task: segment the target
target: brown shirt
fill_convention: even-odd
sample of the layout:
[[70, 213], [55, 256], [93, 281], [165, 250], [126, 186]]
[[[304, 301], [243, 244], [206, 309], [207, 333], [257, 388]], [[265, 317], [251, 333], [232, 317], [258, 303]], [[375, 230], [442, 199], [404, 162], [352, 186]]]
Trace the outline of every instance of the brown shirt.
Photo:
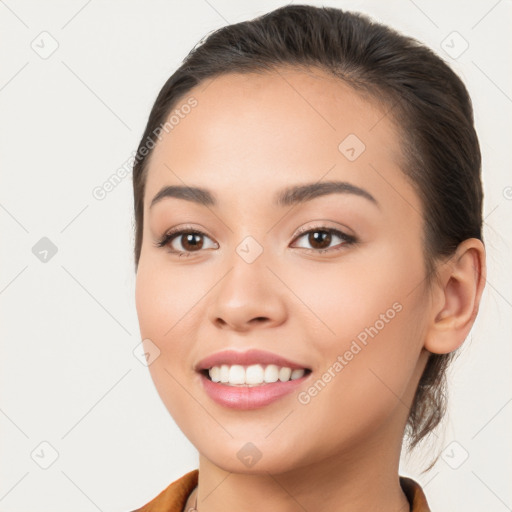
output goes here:
[[[157, 496], [152, 500], [142, 507], [131, 512], [183, 512], [187, 499], [198, 483], [198, 475], [199, 469], [194, 469], [172, 483]], [[410, 504], [410, 512], [431, 512], [424, 493], [420, 485], [413, 479], [407, 477], [399, 476], [400, 484]]]

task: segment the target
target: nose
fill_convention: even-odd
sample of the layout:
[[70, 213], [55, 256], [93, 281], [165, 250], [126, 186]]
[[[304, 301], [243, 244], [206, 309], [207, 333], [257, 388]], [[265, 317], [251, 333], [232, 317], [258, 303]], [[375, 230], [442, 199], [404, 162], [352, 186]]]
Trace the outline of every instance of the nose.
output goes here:
[[287, 312], [286, 307], [286, 288], [283, 284], [275, 275], [275, 268], [272, 272], [267, 266], [263, 256], [254, 262], [248, 263], [237, 256], [233, 261], [232, 267], [216, 285], [209, 297], [208, 319], [218, 328], [244, 332], [257, 328], [267, 328], [279, 326], [285, 321]]

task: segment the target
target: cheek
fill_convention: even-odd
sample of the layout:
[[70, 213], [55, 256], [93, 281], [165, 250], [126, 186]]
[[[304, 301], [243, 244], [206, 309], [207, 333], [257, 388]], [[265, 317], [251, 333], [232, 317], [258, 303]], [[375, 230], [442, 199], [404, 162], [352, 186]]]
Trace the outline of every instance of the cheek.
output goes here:
[[[364, 439], [366, 435], [379, 431], [389, 422], [399, 426], [403, 425], [409, 413], [409, 408], [416, 386], [414, 377], [422, 345], [422, 321], [420, 309], [412, 298], [402, 299], [394, 303], [395, 308], [384, 310], [384, 316], [369, 319], [364, 326], [358, 327], [356, 335], [342, 340], [343, 349], [336, 351], [336, 355], [341, 354], [344, 360], [344, 366], [337, 378], [337, 384], [333, 386], [329, 397], [325, 394], [324, 407], [319, 409], [327, 410], [328, 403], [335, 404], [350, 417], [352, 426], [358, 425], [356, 438]], [[348, 429], [346, 435], [349, 439], [353, 433]]]
[[421, 250], [413, 246], [405, 247], [401, 244], [391, 242], [376, 244], [370, 247], [348, 252], [337, 261], [330, 264], [302, 261], [282, 269], [283, 280], [291, 284], [293, 291], [308, 307], [304, 315], [307, 319], [309, 326], [318, 326], [322, 334], [315, 338], [316, 343], [322, 348], [322, 352], [329, 352], [329, 348], [341, 349], [346, 341], [355, 338], [361, 333], [363, 338], [366, 329], [376, 324], [380, 331], [390, 332], [389, 325], [403, 322], [407, 325], [405, 318], [412, 307], [416, 308], [413, 290], [420, 289], [424, 274]]
[[196, 321], [195, 315], [198, 308], [195, 308], [207, 291], [199, 278], [192, 280], [181, 273], [170, 271], [170, 266], [161, 267], [154, 260], [149, 263], [141, 258], [136, 278], [135, 299], [141, 338], [148, 339], [158, 347], [159, 355], [148, 367], [152, 379], [159, 395], [167, 409], [179, 424], [186, 422], [186, 418], [193, 417], [193, 413], [198, 414], [193, 409], [193, 401], [186, 390], [189, 385], [191, 368], [190, 345], [193, 335], [187, 327], [192, 322]]
[[208, 289], [202, 276], [200, 268], [192, 272], [175, 269], [168, 263], [159, 263], [157, 257], [147, 263], [141, 259], [136, 278], [135, 295], [136, 307], [142, 336], [156, 339], [167, 344], [182, 327], [183, 323], [189, 321], [194, 315], [194, 309], [204, 296]]
[[[319, 267], [313, 272], [303, 272], [300, 280], [295, 279], [293, 288], [298, 296], [304, 297], [314, 317], [308, 313], [304, 329], [309, 332], [316, 358], [320, 363], [317, 374], [321, 381], [312, 392], [316, 397], [311, 402], [317, 402], [318, 411], [331, 411], [334, 404], [358, 418], [357, 424], [364, 425], [380, 420], [401, 404], [400, 399], [408, 389], [421, 351], [425, 310], [422, 282], [424, 274], [421, 252], [416, 248], [404, 249], [391, 244], [372, 248], [371, 252], [350, 255], [336, 270], [334, 266]], [[318, 332], [314, 335], [313, 326], [318, 326]]]
[[189, 273], [173, 271], [169, 264], [163, 266], [154, 260], [148, 263], [141, 259], [136, 278], [135, 299], [141, 338], [150, 340], [158, 347], [159, 357], [148, 367], [158, 391], [168, 407], [175, 407], [166, 401], [164, 394], [174, 395], [179, 403], [180, 389], [179, 383], [190, 377], [192, 362], [190, 350], [194, 335], [189, 327], [198, 321], [201, 301], [208, 289], [204, 284], [199, 272]]

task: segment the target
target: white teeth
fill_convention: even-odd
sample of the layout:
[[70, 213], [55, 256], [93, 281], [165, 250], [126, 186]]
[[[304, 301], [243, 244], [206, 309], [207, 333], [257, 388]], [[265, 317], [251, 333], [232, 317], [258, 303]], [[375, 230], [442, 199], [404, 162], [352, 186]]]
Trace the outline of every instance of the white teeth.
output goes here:
[[220, 382], [225, 383], [227, 383], [229, 380], [229, 366], [227, 365], [222, 365], [219, 372], [220, 374], [219, 376]]
[[264, 371], [262, 366], [258, 364], [248, 366], [245, 372], [245, 378], [244, 383], [249, 384], [253, 384], [262, 383], [264, 380]]
[[213, 368], [209, 370], [209, 374], [212, 381], [217, 382], [221, 381], [220, 376], [221, 371], [219, 367], [213, 367]]
[[236, 384], [244, 384], [245, 382], [245, 371], [243, 367], [244, 366], [236, 365], [232, 365], [229, 369], [229, 383]]
[[305, 371], [304, 369], [294, 369], [291, 374], [291, 380], [299, 379], [300, 378], [304, 375]]
[[276, 382], [278, 380], [279, 376], [279, 368], [275, 365], [270, 365], [266, 366], [264, 374], [264, 378], [263, 380], [268, 383]]
[[235, 386], [253, 386], [280, 381], [283, 382], [300, 378], [305, 374], [305, 369], [292, 369], [288, 367], [279, 367], [273, 364], [269, 364], [264, 368], [261, 364], [256, 364], [245, 367], [241, 365], [232, 365], [222, 364], [224, 365], [212, 367], [209, 371], [209, 376], [213, 382], [219, 382]]
[[290, 380], [290, 377], [293, 373], [291, 369], [291, 368], [286, 367], [282, 367], [279, 371], [279, 380], [283, 381], [287, 381]]

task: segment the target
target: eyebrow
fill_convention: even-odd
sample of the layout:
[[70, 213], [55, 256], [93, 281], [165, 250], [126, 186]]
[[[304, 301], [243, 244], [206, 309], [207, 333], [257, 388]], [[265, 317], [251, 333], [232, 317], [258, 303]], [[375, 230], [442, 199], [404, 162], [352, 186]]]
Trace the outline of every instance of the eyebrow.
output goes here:
[[[345, 194], [350, 194], [365, 198], [380, 208], [379, 202], [368, 192], [364, 189], [347, 182], [335, 181], [327, 181], [329, 182], [310, 183], [288, 187], [278, 192], [274, 197], [274, 205], [284, 207], [303, 203], [314, 199], [323, 196], [336, 193]], [[208, 206], [217, 206], [218, 204], [216, 197], [210, 190], [204, 188], [192, 186], [180, 186], [170, 185], [164, 187], [155, 195], [150, 204], [150, 208], [165, 198], [177, 198]]]

